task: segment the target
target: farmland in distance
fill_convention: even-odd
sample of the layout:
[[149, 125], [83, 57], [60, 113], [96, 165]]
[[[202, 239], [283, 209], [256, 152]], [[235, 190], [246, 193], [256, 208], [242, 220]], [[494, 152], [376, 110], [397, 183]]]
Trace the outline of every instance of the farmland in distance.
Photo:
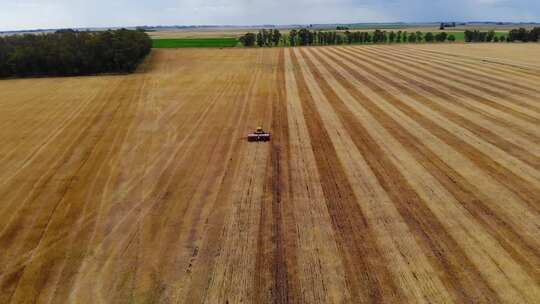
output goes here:
[[[537, 45], [487, 45], [489, 56], [470, 45], [436, 46], [367, 46], [295, 48], [155, 50], [134, 75], [117, 76], [0, 80], [0, 303], [177, 303], [362, 303], [373, 302], [402, 303], [535, 303], [540, 297], [540, 69], [534, 57]], [[248, 143], [244, 137], [260, 125], [273, 134], [270, 143]]]
[[228, 38], [222, 37], [224, 38], [180, 38], [158, 39], [153, 39], [153, 48], [211, 48], [234, 47], [238, 45], [238, 39], [234, 38]]

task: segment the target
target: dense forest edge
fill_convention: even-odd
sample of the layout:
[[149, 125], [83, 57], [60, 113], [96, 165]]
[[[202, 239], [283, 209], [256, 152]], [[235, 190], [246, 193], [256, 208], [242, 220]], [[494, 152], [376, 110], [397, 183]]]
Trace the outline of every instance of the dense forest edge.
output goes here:
[[0, 37], [0, 78], [54, 76], [74, 76], [103, 74], [130, 73], [135, 71], [137, 67], [151, 51], [152, 45], [152, 40], [144, 31], [120, 29], [97, 32], [82, 32], [71, 30], [61, 30], [54, 33], [40, 34], [29, 34]]
[[[392, 43], [420, 43], [455, 42], [457, 33], [451, 33], [441, 32], [435, 33], [418, 31], [414, 32], [400, 31], [390, 31], [376, 30], [372, 32], [360, 31], [350, 31], [339, 27], [336, 31], [332, 31], [312, 30], [304, 28], [299, 30], [293, 29], [287, 34], [283, 34], [277, 29], [262, 29], [257, 34], [253, 33], [247, 33], [240, 37], [239, 41], [244, 47], [301, 46], [333, 45], [352, 44], [369, 44]], [[463, 34], [463, 41], [467, 43], [476, 42], [492, 42], [496, 43], [503, 42], [538, 42], [540, 37], [540, 27], [536, 27], [530, 30], [524, 28], [514, 29], [505, 34], [493, 31], [466, 30]]]

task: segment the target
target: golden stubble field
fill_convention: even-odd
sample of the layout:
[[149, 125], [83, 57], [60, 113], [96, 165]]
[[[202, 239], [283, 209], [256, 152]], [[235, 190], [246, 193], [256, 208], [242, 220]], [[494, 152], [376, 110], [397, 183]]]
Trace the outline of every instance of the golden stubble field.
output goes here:
[[[536, 303], [540, 297], [540, 72], [534, 57], [537, 45], [481, 46], [402, 46], [327, 47], [286, 49], [156, 50], [136, 74], [126, 76], [9, 80], [0, 82], [0, 303], [379, 303]], [[274, 134], [271, 143], [248, 144], [244, 136], [260, 125]], [[490, 53], [484, 58], [478, 48]]]

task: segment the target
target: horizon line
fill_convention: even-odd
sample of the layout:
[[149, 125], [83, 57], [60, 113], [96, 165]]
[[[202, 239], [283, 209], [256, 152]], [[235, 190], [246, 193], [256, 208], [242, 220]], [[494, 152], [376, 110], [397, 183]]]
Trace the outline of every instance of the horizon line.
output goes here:
[[297, 27], [329, 26], [340, 25], [423, 25], [445, 23], [450, 23], [454, 22], [461, 25], [474, 24], [490, 24], [499, 25], [540, 24], [540, 21], [443, 21], [421, 22], [402, 22], [404, 21], [392, 22], [375, 22], [329, 23], [281, 24], [268, 24], [244, 25], [220, 24], [184, 25], [177, 24], [173, 25], [167, 25], [163, 24], [159, 25], [137, 25], [115, 26], [90, 26], [86, 27], [82, 26], [76, 27], [63, 27], [41, 28], [20, 29], [12, 30], [4, 30], [0, 29], [0, 33], [34, 32], [39, 32], [71, 29], [78, 30], [102, 30], [128, 28], [126, 29], [135, 28], [151, 29], [154, 28], [176, 28], [180, 29], [185, 28], [257, 28], [274, 27], [278, 28]]

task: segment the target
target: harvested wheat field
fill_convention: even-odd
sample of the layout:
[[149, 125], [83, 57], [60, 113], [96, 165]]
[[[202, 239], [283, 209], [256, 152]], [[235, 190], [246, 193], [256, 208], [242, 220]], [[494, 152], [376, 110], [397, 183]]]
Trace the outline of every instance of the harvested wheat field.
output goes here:
[[[473, 55], [463, 57], [424, 47], [363, 46], [282, 49], [156, 50], [137, 73], [127, 76], [10, 80], [0, 82], [0, 303], [370, 303], [537, 303], [540, 298], [540, 68], [522, 58], [519, 64], [501, 64]], [[273, 135], [270, 143], [248, 143], [244, 137], [261, 125]], [[513, 61], [493, 48], [488, 57]], [[461, 54], [470, 46], [459, 45]]]
[[421, 44], [402, 46], [434, 54], [440, 53], [456, 58], [475, 60], [482, 60], [497, 65], [508, 65], [520, 69], [532, 68], [539, 72], [540, 68], [540, 44], [532, 43], [506, 44], [502, 43], [496, 46], [491, 43], [475, 43], [466, 45], [460, 44]]

